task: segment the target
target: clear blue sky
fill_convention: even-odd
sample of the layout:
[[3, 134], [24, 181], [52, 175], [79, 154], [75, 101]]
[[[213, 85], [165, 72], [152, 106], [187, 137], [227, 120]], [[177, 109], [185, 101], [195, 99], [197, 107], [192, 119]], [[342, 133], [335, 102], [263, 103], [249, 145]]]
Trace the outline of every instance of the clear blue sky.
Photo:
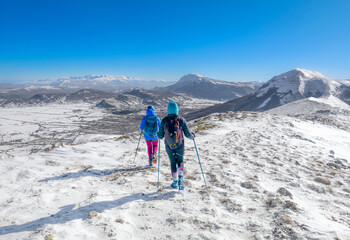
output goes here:
[[46, 0], [42, 1], [30, 0], [0, 0], [0, 82], [7, 82], [91, 74], [127, 75], [147, 79], [157, 79], [178, 80], [183, 74], [196, 73], [218, 79], [235, 81], [268, 80], [273, 76], [298, 67], [318, 71], [332, 78], [350, 78], [350, 0], [253, 0], [229, 1], [165, 0], [158, 1], [146, 0], [109, 0], [84, 1], [72, 0]]

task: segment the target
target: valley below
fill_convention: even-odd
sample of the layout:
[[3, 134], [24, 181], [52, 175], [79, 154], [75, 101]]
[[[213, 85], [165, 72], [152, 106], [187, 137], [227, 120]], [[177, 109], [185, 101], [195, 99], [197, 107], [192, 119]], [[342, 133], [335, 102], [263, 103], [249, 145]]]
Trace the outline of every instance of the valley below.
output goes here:
[[[69, 143], [79, 136], [88, 134], [107, 135], [127, 135], [139, 131], [139, 126], [142, 118], [145, 114], [147, 105], [139, 103], [132, 104], [126, 104], [117, 108], [108, 109], [95, 107], [97, 102], [89, 103], [80, 102], [82, 103], [64, 104], [54, 104], [30, 106], [0, 108], [0, 158], [9, 157], [43, 151], [50, 149], [56, 145], [58, 146]], [[179, 99], [180, 113], [185, 115], [190, 112], [198, 110], [212, 105], [219, 102], [209, 100], [190, 98]], [[156, 109], [156, 114], [161, 118], [166, 117], [166, 101]]]

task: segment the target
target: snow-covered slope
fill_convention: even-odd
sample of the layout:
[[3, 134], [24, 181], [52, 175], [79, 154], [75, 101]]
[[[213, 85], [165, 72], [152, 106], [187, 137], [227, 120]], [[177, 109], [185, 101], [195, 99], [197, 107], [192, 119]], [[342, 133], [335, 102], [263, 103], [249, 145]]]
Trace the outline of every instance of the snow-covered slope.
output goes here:
[[200, 98], [216, 100], [228, 100], [235, 99], [242, 96], [247, 95], [255, 91], [261, 85], [252, 83], [242, 82], [231, 82], [218, 80], [202, 76], [201, 75], [192, 73], [184, 76], [178, 81], [175, 84], [161, 88], [157, 88], [158, 91], [169, 91], [173, 92], [182, 93], [193, 97]]
[[[260, 105], [256, 107], [256, 110], [265, 110], [302, 99], [311, 97], [316, 98], [328, 99], [328, 102], [332, 101], [333, 102], [340, 100], [347, 103], [350, 103], [349, 99], [350, 95], [348, 81], [344, 80], [332, 80], [317, 72], [304, 69], [298, 69], [298, 68], [274, 77], [270, 81], [263, 85], [260, 89], [256, 91], [252, 97], [254, 100], [261, 103]], [[335, 101], [334, 97], [339, 99]]]
[[145, 168], [147, 161], [145, 146], [142, 142], [135, 164], [133, 160], [138, 140], [138, 133], [124, 136], [101, 136], [83, 135], [62, 147], [55, 148], [48, 152], [41, 152], [22, 157], [6, 158], [0, 161], [1, 180], [0, 211], [0, 239], [193, 239], [318, 239], [322, 240], [337, 239], [347, 239], [350, 235], [350, 179], [349, 169], [350, 143], [350, 133], [332, 126], [303, 121], [294, 118], [263, 113], [238, 112], [212, 115], [189, 124], [196, 133], [196, 140], [208, 186], [205, 190], [193, 143], [187, 139], [185, 161], [185, 189], [183, 193], [168, 188], [170, 181], [170, 165], [162, 142], [160, 162], [160, 187], [157, 189], [157, 168]]
[[266, 112], [277, 114], [289, 115], [292, 116], [304, 114], [313, 114], [320, 111], [325, 111], [337, 113], [348, 112], [350, 113], [350, 105], [331, 95], [327, 97], [317, 98], [312, 97], [303, 99], [286, 104], [272, 109]]

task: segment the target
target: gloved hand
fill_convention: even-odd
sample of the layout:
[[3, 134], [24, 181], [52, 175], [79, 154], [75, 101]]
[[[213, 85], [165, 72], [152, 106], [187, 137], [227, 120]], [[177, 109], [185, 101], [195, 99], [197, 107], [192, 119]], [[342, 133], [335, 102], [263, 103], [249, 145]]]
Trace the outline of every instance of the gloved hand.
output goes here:
[[193, 138], [194, 139], [195, 139], [195, 135], [194, 132], [191, 132], [191, 134]]

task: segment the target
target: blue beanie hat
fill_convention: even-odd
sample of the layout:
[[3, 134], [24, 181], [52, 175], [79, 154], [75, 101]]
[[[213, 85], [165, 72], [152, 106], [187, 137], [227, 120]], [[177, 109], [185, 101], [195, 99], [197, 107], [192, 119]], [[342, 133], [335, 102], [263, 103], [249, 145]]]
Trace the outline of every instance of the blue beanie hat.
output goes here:
[[176, 103], [174, 102], [169, 102], [167, 109], [167, 113], [168, 115], [173, 114], [177, 115], [178, 113], [178, 107]]
[[153, 106], [150, 105], [146, 108], [149, 109], [150, 109], [154, 111], [155, 110]]

